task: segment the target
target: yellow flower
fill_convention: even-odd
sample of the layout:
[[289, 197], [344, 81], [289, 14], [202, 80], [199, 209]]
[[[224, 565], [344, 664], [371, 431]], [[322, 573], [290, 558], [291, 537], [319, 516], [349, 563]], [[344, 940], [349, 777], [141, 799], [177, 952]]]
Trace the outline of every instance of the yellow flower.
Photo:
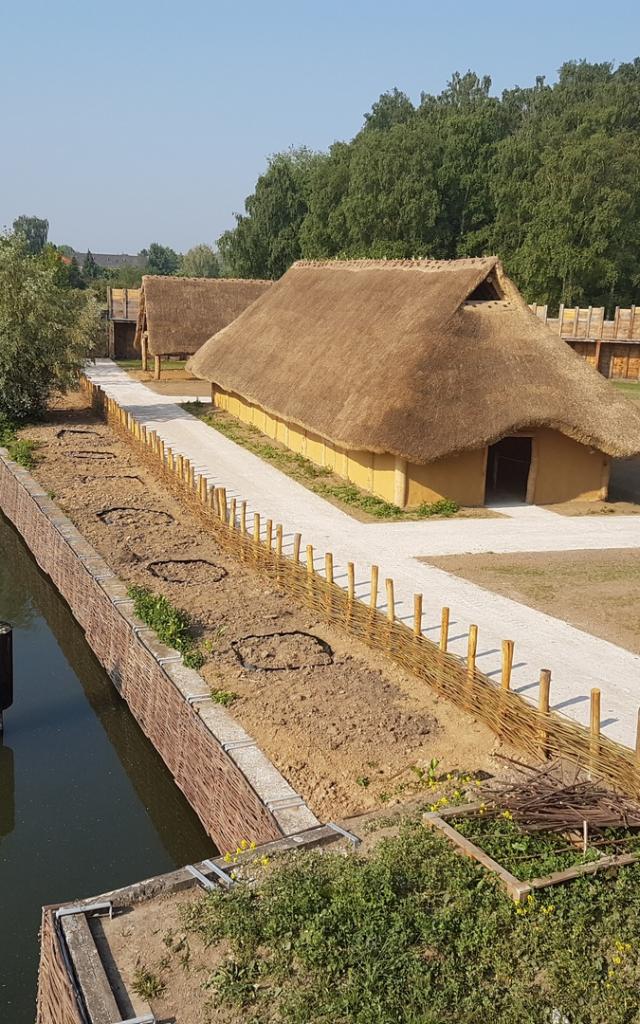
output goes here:
[[260, 863], [264, 866], [268, 865], [270, 861], [269, 857], [265, 855], [263, 855], [260, 859]]
[[621, 964], [622, 963], [622, 959], [619, 955], [615, 955], [617, 956], [612, 957], [612, 962], [617, 965]]
[[243, 851], [247, 849], [249, 845], [248, 841], [245, 839], [243, 839], [240, 844], [240, 851]]
[[255, 841], [251, 841], [249, 848], [252, 850], [255, 850], [256, 848], [256, 843]]
[[513, 819], [513, 815], [512, 814], [509, 810], [504, 810], [506, 811], [503, 811], [501, 816], [506, 819], [508, 820], [512, 820]]
[[231, 863], [232, 859], [232, 854], [228, 851], [224, 854], [224, 859], [226, 863]]

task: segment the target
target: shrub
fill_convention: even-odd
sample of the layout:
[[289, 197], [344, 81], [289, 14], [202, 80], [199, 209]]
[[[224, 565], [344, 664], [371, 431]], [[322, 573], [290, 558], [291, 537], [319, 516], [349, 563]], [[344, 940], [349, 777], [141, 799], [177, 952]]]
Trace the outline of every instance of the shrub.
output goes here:
[[52, 394], [64, 391], [75, 382], [92, 346], [97, 338], [100, 322], [96, 303], [83, 292], [69, 288], [60, 278], [59, 261], [46, 252], [31, 256], [22, 239], [3, 236], [0, 240], [0, 417], [20, 423], [43, 412]]

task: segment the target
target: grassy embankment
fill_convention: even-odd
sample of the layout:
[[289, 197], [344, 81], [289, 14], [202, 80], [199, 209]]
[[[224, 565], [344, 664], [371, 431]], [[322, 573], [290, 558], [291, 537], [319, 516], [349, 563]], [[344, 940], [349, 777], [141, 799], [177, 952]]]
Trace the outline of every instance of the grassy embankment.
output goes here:
[[257, 429], [218, 412], [213, 412], [210, 405], [197, 401], [182, 404], [184, 409], [241, 446], [276, 466], [280, 470], [321, 496], [333, 499], [349, 508], [356, 509], [378, 519], [392, 520], [421, 519], [435, 517], [452, 517], [460, 511], [457, 503], [448, 499], [442, 499], [433, 503], [424, 503], [415, 509], [409, 511], [370, 494], [353, 484], [342, 481], [335, 477], [330, 469], [319, 466], [303, 456], [293, 452], [267, 438]]

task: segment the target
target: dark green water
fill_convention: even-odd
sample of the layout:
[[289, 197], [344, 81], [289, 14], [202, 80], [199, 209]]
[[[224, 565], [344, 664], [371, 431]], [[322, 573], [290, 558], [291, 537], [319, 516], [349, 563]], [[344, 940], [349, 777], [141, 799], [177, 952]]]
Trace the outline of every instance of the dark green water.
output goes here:
[[211, 855], [214, 848], [156, 752], [145, 737], [87, 645], [78, 626], [50, 581], [42, 575], [14, 530], [0, 514], [0, 619], [14, 624], [14, 705], [5, 714], [4, 744], [0, 745], [0, 1021], [4, 1024], [34, 1024], [40, 906], [94, 895]]

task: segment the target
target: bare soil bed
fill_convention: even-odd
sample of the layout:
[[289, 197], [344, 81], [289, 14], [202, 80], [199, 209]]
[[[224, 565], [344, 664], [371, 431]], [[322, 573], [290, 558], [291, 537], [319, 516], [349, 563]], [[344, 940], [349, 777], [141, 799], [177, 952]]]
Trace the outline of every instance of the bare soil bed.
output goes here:
[[421, 560], [464, 578], [485, 588], [537, 609], [636, 653], [640, 653], [640, 550], [610, 549], [602, 551], [577, 551], [511, 554], [489, 554], [422, 558]]
[[[319, 816], [326, 820], [406, 798], [417, 785], [414, 767], [425, 768], [435, 758], [443, 771], [494, 770], [499, 743], [486, 727], [435, 697], [423, 684], [366, 647], [328, 627], [218, 547], [213, 534], [168, 489], [142, 455], [111, 431], [87, 406], [84, 396], [72, 393], [52, 407], [48, 422], [22, 432], [40, 443], [34, 474], [123, 581], [149, 587], [189, 613], [207, 659], [201, 673], [213, 690], [234, 695], [232, 712]], [[84, 436], [71, 431], [79, 429], [94, 430], [101, 443], [90, 445], [95, 456], [78, 459], [69, 457], [89, 447]], [[287, 637], [274, 640], [273, 633], [303, 633], [322, 641]], [[258, 670], [244, 667], [237, 655], [238, 644]], [[193, 577], [183, 560], [195, 560], [197, 577]]]

